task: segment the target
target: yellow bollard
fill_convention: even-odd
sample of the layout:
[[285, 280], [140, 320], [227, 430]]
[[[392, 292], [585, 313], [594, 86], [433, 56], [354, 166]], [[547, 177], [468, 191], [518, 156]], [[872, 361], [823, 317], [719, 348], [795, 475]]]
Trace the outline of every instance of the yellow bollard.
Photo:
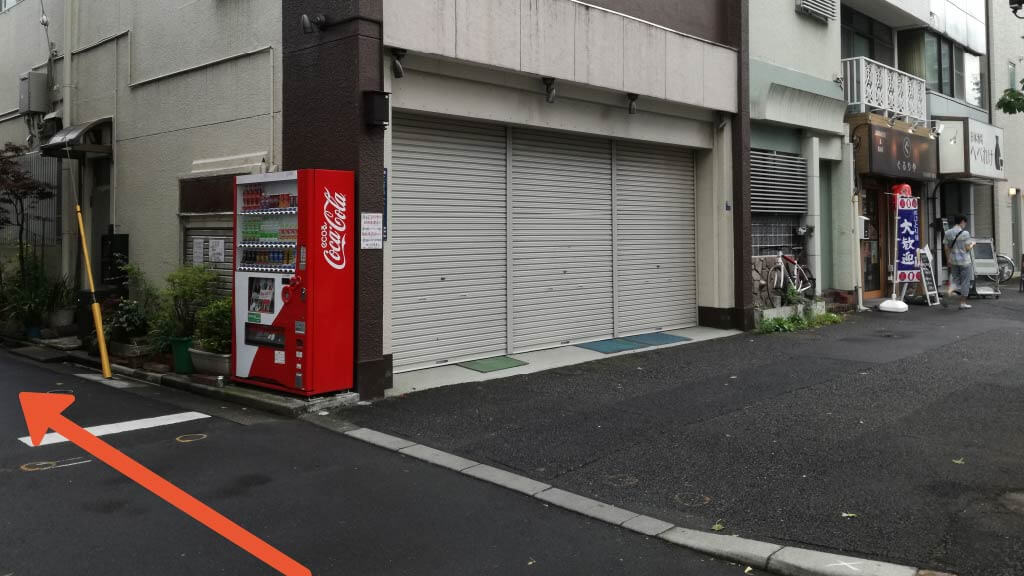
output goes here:
[[112, 374], [103, 329], [101, 310], [100, 306], [96, 299], [94, 282], [84, 228], [84, 224], [80, 205], [76, 203], [76, 211], [84, 261], [86, 268], [91, 299], [92, 299], [91, 308], [98, 341], [98, 345], [101, 358], [102, 373], [104, 378], [111, 378]]

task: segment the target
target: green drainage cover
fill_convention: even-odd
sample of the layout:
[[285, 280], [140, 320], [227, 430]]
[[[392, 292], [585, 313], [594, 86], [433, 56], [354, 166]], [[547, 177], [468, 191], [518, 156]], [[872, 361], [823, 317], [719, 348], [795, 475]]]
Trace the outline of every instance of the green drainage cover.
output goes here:
[[651, 346], [658, 346], [682, 342], [689, 341], [689, 338], [672, 335], [663, 333], [651, 333], [632, 336], [627, 337], [626, 339], [632, 341]]
[[459, 366], [479, 372], [486, 373], [523, 366], [528, 363], [506, 356], [488, 358], [460, 363]]
[[647, 345], [640, 343], [631, 341], [624, 339], [609, 339], [600, 341], [580, 344], [575, 346], [591, 350], [605, 354], [610, 354], [647, 347]]

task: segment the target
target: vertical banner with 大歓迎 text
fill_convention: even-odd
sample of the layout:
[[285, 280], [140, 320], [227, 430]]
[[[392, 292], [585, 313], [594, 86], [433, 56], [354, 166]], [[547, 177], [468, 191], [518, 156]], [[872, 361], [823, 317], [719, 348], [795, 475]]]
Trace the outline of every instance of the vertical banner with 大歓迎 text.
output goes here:
[[899, 282], [917, 282], [921, 280], [917, 257], [917, 251], [919, 247], [919, 199], [911, 196], [898, 196], [896, 200], [897, 214], [896, 222], [897, 262], [895, 279]]

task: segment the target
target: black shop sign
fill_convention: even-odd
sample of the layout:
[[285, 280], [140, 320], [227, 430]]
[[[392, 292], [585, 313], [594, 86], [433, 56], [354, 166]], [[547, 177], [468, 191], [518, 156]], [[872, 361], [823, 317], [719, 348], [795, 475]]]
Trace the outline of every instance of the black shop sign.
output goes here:
[[934, 180], [938, 169], [935, 141], [927, 137], [883, 126], [871, 125], [871, 147], [869, 153], [870, 173], [875, 175], [914, 180]]

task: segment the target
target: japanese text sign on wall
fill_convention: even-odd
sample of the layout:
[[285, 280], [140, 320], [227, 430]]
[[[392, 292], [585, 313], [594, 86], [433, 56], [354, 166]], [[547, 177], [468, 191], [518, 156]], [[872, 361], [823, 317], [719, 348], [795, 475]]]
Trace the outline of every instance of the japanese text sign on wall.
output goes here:
[[919, 198], [907, 196], [898, 196], [896, 200], [897, 208], [897, 226], [896, 230], [897, 252], [896, 278], [898, 282], [920, 282], [921, 274], [918, 264], [917, 255], [920, 234], [919, 225]]
[[871, 125], [871, 147], [869, 151], [870, 173], [878, 175], [919, 180], [934, 179], [938, 169], [935, 142], [926, 137], [882, 126]]

